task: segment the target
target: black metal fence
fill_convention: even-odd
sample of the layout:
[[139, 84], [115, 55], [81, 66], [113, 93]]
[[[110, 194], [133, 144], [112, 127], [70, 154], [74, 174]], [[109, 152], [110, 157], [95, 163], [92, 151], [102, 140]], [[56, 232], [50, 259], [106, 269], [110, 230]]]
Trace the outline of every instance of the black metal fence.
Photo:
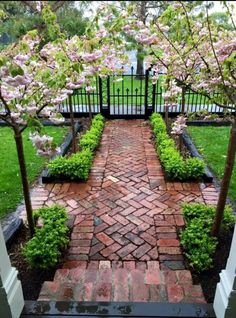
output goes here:
[[[84, 88], [76, 90], [74, 92], [70, 99], [72, 104], [73, 111], [76, 117], [88, 116], [89, 112], [89, 101], [90, 103], [92, 113], [101, 113], [107, 117], [115, 118], [116, 117], [148, 117], [153, 111], [163, 113], [165, 112], [163, 93], [164, 93], [160, 82], [163, 80], [164, 74], [159, 74], [159, 78], [156, 84], [152, 84], [152, 72], [147, 70], [144, 75], [138, 75], [134, 74], [134, 69], [132, 66], [130, 73], [119, 76], [116, 75], [103, 78], [95, 78], [92, 84], [96, 89], [90, 93], [90, 99]], [[185, 112], [196, 112], [205, 109], [212, 113], [223, 113], [224, 109], [214, 104], [206, 97], [200, 94], [195, 93], [188, 89], [185, 94]], [[69, 116], [70, 110], [69, 99], [68, 99], [60, 105], [60, 111], [65, 117]], [[176, 114], [180, 113], [182, 106], [180, 101], [178, 104], [169, 108], [169, 113]]]
[[[119, 76], [115, 75], [104, 78], [95, 78], [93, 85], [96, 89], [90, 94], [91, 109], [93, 113], [101, 113], [108, 117], [148, 117], [153, 111], [163, 113], [165, 112], [163, 94], [164, 92], [161, 86], [164, 74], [159, 74], [159, 78], [156, 84], [152, 84], [152, 72], [147, 70], [145, 75], [135, 75], [133, 66], [130, 73]], [[223, 113], [224, 109], [211, 102], [209, 98], [200, 94], [187, 90], [185, 93], [185, 112], [196, 112], [205, 109], [212, 113]], [[86, 116], [89, 112], [89, 102], [88, 95], [83, 87], [75, 91], [72, 97], [72, 104], [73, 110], [76, 116]], [[64, 115], [69, 114], [69, 101], [67, 100], [60, 106], [60, 110]], [[177, 114], [181, 112], [182, 105], [180, 101], [178, 104], [169, 108], [169, 112]]]

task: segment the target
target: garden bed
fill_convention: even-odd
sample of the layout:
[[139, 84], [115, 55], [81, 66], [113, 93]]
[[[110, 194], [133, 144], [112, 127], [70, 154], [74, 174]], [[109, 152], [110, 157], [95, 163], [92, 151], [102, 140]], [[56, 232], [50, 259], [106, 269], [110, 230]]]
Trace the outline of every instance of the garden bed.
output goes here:
[[233, 234], [233, 229], [227, 232], [225, 231], [220, 233], [218, 241], [218, 245], [214, 257], [213, 262], [214, 260], [214, 265], [212, 269], [203, 272], [199, 274], [192, 270], [191, 269], [194, 284], [201, 284], [205, 298], [208, 303], [213, 303], [214, 299], [216, 288], [217, 283], [221, 280], [219, 275], [222, 270], [225, 269], [230, 250]]
[[23, 291], [24, 299], [27, 300], [37, 300], [43, 283], [46, 281], [52, 281], [56, 270], [62, 267], [62, 262], [59, 262], [55, 268], [48, 270], [43, 270], [29, 269], [28, 265], [25, 259], [22, 254], [22, 248], [25, 244], [30, 238], [29, 231], [23, 224], [19, 229], [17, 233], [14, 237], [14, 242], [11, 242], [11, 244], [8, 244], [8, 252], [11, 262], [12, 266], [16, 267], [18, 271], [18, 276], [21, 281]]
[[78, 145], [78, 151], [74, 153], [68, 155], [66, 151], [65, 151], [51, 161], [49, 163], [47, 169], [44, 170], [42, 174], [42, 183], [55, 183], [72, 182], [76, 182], [87, 181], [92, 164], [95, 152], [100, 143], [104, 126], [104, 119], [101, 114], [97, 114], [92, 120], [89, 128], [80, 138]]

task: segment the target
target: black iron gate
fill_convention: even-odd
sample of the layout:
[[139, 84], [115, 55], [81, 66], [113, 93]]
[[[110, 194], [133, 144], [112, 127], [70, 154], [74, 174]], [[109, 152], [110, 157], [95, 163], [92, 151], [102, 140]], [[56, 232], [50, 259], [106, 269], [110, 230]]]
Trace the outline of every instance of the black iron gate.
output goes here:
[[108, 117], [113, 118], [122, 118], [126, 117], [143, 118], [149, 117], [153, 110], [152, 95], [154, 94], [152, 93], [153, 87], [149, 75], [149, 71], [147, 70], [144, 75], [134, 75], [134, 69], [132, 66], [130, 74], [119, 76], [109, 76], [106, 80], [106, 84], [100, 80], [100, 97], [101, 95], [100, 105], [101, 113]]

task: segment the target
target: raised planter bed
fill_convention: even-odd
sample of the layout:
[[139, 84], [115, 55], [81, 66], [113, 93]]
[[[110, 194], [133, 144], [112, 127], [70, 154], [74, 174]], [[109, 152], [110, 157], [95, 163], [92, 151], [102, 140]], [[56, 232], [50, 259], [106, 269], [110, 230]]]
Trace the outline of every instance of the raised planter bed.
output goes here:
[[[49, 173], [47, 168], [45, 168], [42, 172], [40, 178], [41, 176], [42, 183], [62, 183], [67, 181], [71, 181], [71, 179], [63, 176], [58, 177], [52, 176]], [[72, 142], [72, 133], [69, 133], [60, 148], [61, 148], [61, 152], [56, 156], [63, 156], [67, 153]], [[82, 127], [81, 126], [79, 123], [76, 123], [75, 127], [75, 131], [78, 132], [80, 131]], [[73, 181], [77, 181], [79, 180], [75, 180]], [[54, 159], [56, 157], [55, 155]]]
[[229, 121], [224, 121], [208, 120], [195, 120], [191, 121], [186, 121], [187, 125], [192, 126], [230, 126], [231, 124], [231, 122]]
[[[196, 147], [192, 141], [188, 133], [185, 131], [182, 135], [183, 140], [184, 144], [190, 153], [192, 157], [196, 157], [202, 159], [204, 162], [204, 159], [199, 153]], [[209, 182], [209, 183], [213, 182], [214, 177], [209, 168], [205, 164], [205, 169], [204, 173], [202, 177], [205, 182]]]

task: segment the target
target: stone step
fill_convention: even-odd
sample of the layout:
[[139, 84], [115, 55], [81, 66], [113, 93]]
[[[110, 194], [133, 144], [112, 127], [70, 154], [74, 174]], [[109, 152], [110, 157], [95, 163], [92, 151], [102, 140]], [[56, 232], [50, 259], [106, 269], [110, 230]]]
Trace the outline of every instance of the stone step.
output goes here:
[[72, 300], [77, 301], [111, 301], [156, 302], [166, 302], [175, 303], [179, 302], [192, 303], [205, 303], [201, 285], [193, 285], [191, 274], [189, 270], [160, 270], [157, 262], [151, 262], [152, 264], [146, 269], [108, 268], [105, 267], [96, 269], [83, 268], [79, 267], [58, 269], [55, 274], [54, 281], [45, 281], [39, 296], [39, 300], [68, 301]]

